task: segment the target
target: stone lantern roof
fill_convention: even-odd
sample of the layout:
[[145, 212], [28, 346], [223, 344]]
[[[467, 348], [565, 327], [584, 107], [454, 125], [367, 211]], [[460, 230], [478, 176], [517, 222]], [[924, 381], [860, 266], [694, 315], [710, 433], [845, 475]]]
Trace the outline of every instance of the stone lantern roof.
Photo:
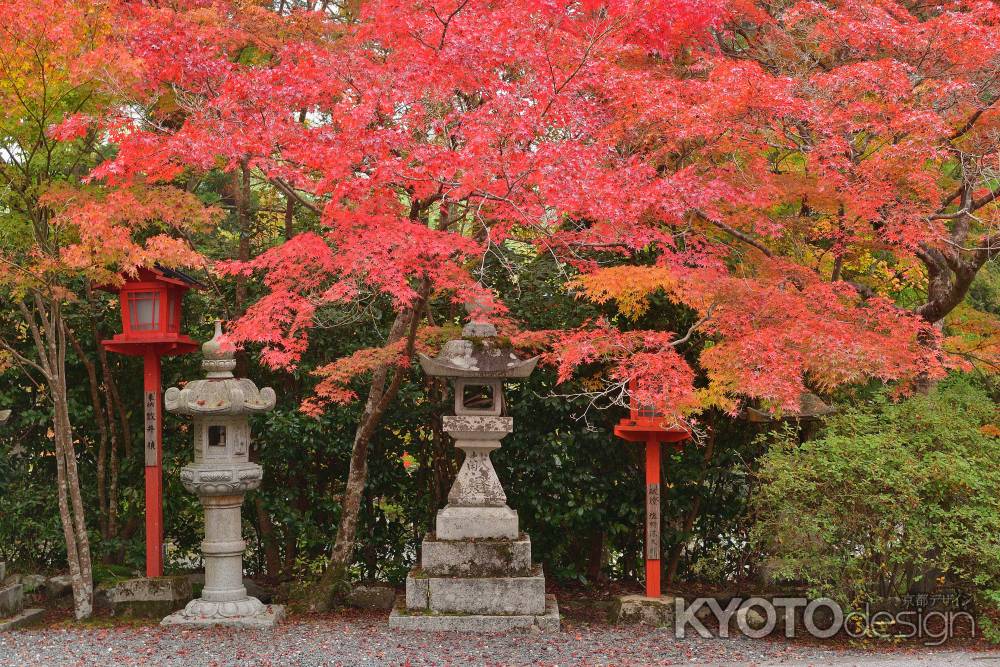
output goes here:
[[837, 408], [826, 403], [819, 397], [808, 391], [800, 394], [800, 407], [796, 410], [786, 410], [777, 415], [758, 408], [749, 407], [740, 414], [741, 418], [753, 423], [771, 423], [781, 421], [791, 421], [795, 420], [804, 421], [815, 420], [836, 413]]
[[536, 366], [539, 357], [524, 359], [518, 358], [509, 342], [498, 337], [496, 327], [488, 321], [476, 319], [474, 312], [475, 304], [466, 304], [467, 311], [473, 314], [473, 319], [465, 325], [462, 331], [462, 338], [451, 340], [445, 343], [437, 357], [433, 358], [423, 354], [419, 354], [420, 365], [425, 373], [431, 376], [458, 378], [524, 378], [529, 376]]
[[224, 346], [222, 340], [221, 321], [215, 321], [215, 333], [212, 339], [202, 345], [203, 357], [202, 367], [206, 372], [206, 379], [191, 381], [181, 389], [170, 387], [164, 395], [166, 410], [180, 414], [193, 415], [234, 415], [262, 413], [273, 409], [276, 403], [276, 393], [268, 387], [258, 390], [257, 386], [248, 378], [235, 378], [232, 372], [236, 366], [233, 346]]

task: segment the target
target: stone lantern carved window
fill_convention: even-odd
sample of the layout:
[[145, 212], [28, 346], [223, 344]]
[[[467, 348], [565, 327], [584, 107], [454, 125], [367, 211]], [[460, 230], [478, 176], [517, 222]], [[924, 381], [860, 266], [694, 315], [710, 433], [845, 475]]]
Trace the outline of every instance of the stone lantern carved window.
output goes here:
[[495, 400], [493, 387], [489, 385], [478, 385], [466, 384], [463, 389], [463, 407], [468, 410], [488, 410], [492, 409]]
[[501, 380], [461, 379], [455, 379], [455, 415], [488, 416], [501, 416], [503, 406]]
[[210, 448], [215, 447], [219, 447], [225, 449], [227, 442], [226, 426], [222, 425], [210, 425], [208, 428], [208, 444]]

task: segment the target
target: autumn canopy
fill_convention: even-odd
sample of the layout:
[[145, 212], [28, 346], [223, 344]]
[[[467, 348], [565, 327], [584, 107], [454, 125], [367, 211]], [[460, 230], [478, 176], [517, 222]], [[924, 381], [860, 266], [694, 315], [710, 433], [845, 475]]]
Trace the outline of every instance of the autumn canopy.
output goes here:
[[[956, 3], [924, 17], [895, 2], [796, 3], [787, 7], [700, 0], [487, 3], [469, 0], [440, 6], [391, 1], [361, 4], [359, 20], [348, 27], [317, 12], [294, 11], [282, 16], [252, 5], [215, 2], [101, 5], [115, 16], [115, 33], [101, 46], [104, 84], [127, 95], [130, 104], [107, 109], [99, 116], [70, 115], [53, 133], [66, 141], [99, 127], [121, 147], [91, 175], [124, 188], [142, 181], [148, 188], [216, 167], [254, 172], [299, 204], [319, 212], [321, 225], [247, 260], [218, 265], [223, 274], [261, 276], [268, 292], [238, 320], [235, 338], [264, 344], [264, 359], [275, 366], [293, 366], [306, 348], [316, 312], [331, 304], [363, 303], [387, 294], [400, 312], [442, 295], [461, 302], [489, 291], [476, 280], [482, 258], [507, 243], [551, 254], [567, 268], [566, 286], [587, 300], [617, 302], [623, 318], [640, 316], [655, 291], [697, 313], [697, 333], [715, 341], [696, 360], [683, 358], [685, 332], [624, 330], [600, 319], [574, 331], [531, 331], [531, 322], [504, 322], [514, 339], [546, 349], [564, 378], [587, 361], [611, 362], [598, 388], [613, 400], [630, 378], [650, 397], [681, 413], [756, 398], [775, 408], [794, 408], [807, 383], [826, 388], [871, 377], [908, 382], [941, 372], [940, 337], [931, 326], [949, 313], [996, 241], [995, 209], [986, 171], [994, 150], [996, 114], [984, 107], [983, 86], [995, 75], [997, 7], [992, 3]], [[330, 365], [312, 406], [349, 397], [339, 381], [387, 359], [375, 350]], [[930, 281], [929, 296], [901, 308], [894, 293]]]

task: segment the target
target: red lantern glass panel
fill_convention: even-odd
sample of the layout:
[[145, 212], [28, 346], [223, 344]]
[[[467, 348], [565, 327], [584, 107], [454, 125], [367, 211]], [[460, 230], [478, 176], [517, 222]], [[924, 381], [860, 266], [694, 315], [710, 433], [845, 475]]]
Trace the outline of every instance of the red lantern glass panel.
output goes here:
[[158, 331], [160, 324], [160, 299], [158, 291], [137, 291], [128, 293], [128, 304], [130, 316], [130, 328], [134, 331]]
[[170, 290], [168, 296], [168, 305], [167, 309], [168, 315], [168, 331], [175, 332], [179, 330], [179, 302], [177, 290]]

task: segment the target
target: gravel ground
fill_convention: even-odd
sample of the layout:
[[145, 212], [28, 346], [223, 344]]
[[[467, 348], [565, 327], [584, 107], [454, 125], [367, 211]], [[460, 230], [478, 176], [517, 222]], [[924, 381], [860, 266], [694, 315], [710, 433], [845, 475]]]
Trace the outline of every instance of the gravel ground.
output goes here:
[[568, 626], [558, 634], [468, 635], [388, 631], [384, 615], [344, 615], [292, 620], [271, 633], [224, 630], [183, 631], [155, 626], [79, 627], [68, 623], [44, 629], [24, 630], [0, 635], [0, 666], [109, 666], [142, 665], [170, 666], [361, 665], [664, 665], [679, 664], [728, 665], [863, 665], [867, 667], [902, 667], [906, 665], [948, 665], [976, 667], [1000, 666], [1000, 652], [936, 649], [872, 653], [764, 640], [687, 638], [677, 641], [670, 631], [639, 627], [615, 627], [600, 625]]

